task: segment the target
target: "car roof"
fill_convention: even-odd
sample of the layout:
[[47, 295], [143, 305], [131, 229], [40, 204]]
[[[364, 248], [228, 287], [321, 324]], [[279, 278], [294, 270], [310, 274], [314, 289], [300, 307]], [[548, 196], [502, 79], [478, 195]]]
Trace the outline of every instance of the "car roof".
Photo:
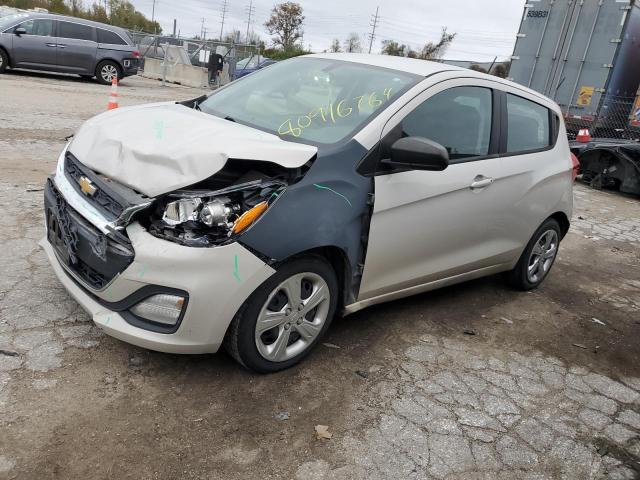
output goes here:
[[364, 64], [380, 67], [392, 69], [422, 76], [426, 76], [445, 71], [462, 71], [466, 70], [459, 67], [448, 65], [443, 63], [404, 57], [376, 54], [336, 53], [309, 54], [307, 57], [332, 59]]
[[445, 72], [449, 73], [453, 77], [457, 77], [461, 76], [487, 80], [512, 87], [536, 97], [547, 101], [554, 105], [554, 101], [546, 97], [538, 92], [524, 86], [496, 76], [440, 62], [404, 57], [376, 54], [334, 53], [322, 53], [318, 54], [305, 55], [305, 57], [330, 59], [363, 64], [392, 69], [426, 77], [439, 73]]
[[108, 30], [115, 31], [121, 34], [127, 32], [123, 28], [107, 24], [84, 19], [82, 18], [62, 15], [46, 13], [34, 12], [26, 12], [29, 18], [37, 19], [39, 18], [48, 19], [69, 21], [83, 24], [89, 26], [100, 28]]

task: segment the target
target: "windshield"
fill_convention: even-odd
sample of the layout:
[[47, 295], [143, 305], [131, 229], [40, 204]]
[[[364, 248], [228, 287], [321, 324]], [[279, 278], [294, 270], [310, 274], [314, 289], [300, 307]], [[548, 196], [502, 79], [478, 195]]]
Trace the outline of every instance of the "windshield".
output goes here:
[[24, 18], [28, 17], [28, 14], [11, 14], [13, 15], [9, 15], [0, 17], [0, 31], [2, 31], [6, 28], [10, 26]]
[[361, 64], [320, 58], [298, 58], [282, 62], [248, 76], [212, 95], [200, 105], [202, 111], [268, 131], [288, 140], [298, 139], [316, 144], [334, 144], [342, 141], [369, 121], [372, 117], [422, 79], [418, 75]]

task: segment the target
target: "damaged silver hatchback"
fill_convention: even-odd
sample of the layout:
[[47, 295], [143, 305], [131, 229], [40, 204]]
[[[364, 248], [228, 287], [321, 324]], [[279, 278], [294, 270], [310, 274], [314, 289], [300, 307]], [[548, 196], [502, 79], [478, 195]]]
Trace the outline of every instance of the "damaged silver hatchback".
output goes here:
[[42, 242], [58, 278], [105, 332], [119, 339], [154, 350], [177, 353], [214, 353], [222, 346], [243, 365], [258, 372], [275, 372], [298, 363], [322, 337], [336, 313], [350, 314], [368, 306], [502, 271], [513, 285], [524, 290], [537, 287], [549, 273], [572, 215], [572, 163], [560, 110], [552, 101], [511, 82], [447, 65], [397, 57], [335, 54], [306, 56], [276, 64], [208, 95], [184, 103], [163, 103], [118, 109], [98, 115], [82, 125], [60, 156], [55, 175], [48, 180], [45, 192], [47, 236]]

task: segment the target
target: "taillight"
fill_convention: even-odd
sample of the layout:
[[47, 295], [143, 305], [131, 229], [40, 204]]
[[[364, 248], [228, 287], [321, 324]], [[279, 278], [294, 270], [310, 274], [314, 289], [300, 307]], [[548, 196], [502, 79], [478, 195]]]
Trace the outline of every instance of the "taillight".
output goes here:
[[138, 58], [140, 57], [140, 55], [139, 51], [133, 51], [132, 53], [133, 57]]
[[572, 180], [575, 181], [579, 173], [580, 169], [580, 163], [576, 155], [572, 153], [571, 152], [572, 170]]

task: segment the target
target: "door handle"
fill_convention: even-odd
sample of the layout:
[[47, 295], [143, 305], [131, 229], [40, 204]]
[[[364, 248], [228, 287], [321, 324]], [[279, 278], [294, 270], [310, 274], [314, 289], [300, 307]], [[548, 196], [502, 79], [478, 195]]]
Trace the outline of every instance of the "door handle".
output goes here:
[[482, 176], [484, 175], [478, 175], [471, 184], [470, 187], [472, 189], [481, 189], [485, 188], [489, 186], [494, 182], [493, 178]]
[[66, 45], [64, 44], [58, 44], [57, 47], [60, 48], [66, 48]]
[[54, 43], [46, 43], [46, 46], [49, 47], [55, 47], [58, 45]]

